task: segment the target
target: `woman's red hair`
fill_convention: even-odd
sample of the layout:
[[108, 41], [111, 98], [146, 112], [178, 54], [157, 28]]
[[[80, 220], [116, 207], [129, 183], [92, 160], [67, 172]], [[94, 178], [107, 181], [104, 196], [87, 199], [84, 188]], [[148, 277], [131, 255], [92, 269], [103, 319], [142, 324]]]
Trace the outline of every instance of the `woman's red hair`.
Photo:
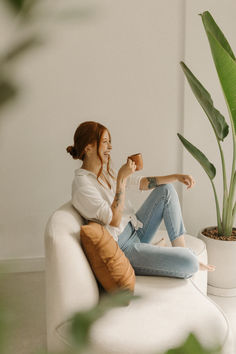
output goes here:
[[[74, 146], [68, 146], [66, 150], [72, 155], [73, 159], [79, 159], [83, 161], [85, 156], [85, 148], [88, 144], [92, 144], [97, 143], [97, 154], [101, 162], [101, 167], [99, 171], [97, 177], [97, 181], [101, 173], [103, 164], [102, 159], [99, 153], [99, 149], [101, 138], [104, 132], [107, 131], [109, 135], [111, 141], [111, 135], [107, 128], [101, 124], [97, 122], [91, 121], [87, 121], [80, 124], [76, 130], [74, 136]], [[107, 172], [114, 180], [114, 176], [110, 173], [110, 156], [107, 165]]]

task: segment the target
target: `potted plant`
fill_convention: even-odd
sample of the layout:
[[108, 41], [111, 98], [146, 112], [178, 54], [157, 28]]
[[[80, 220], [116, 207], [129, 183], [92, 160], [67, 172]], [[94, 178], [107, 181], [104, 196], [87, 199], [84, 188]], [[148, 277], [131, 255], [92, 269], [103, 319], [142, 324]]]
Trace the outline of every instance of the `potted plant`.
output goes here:
[[[236, 159], [236, 60], [232, 50], [227, 40], [209, 12], [207, 11], [200, 15], [207, 35], [218, 76], [226, 102], [229, 114], [230, 124], [232, 135], [233, 157], [231, 171], [226, 171], [226, 166], [222, 144], [229, 132], [229, 127], [223, 115], [215, 108], [211, 97], [209, 93], [193, 74], [183, 61], [180, 63], [186, 77], [195, 96], [205, 112], [214, 131], [216, 138], [219, 150], [222, 167], [223, 195], [222, 211], [220, 209], [217, 192], [213, 181], [216, 175], [216, 168], [198, 148], [192, 144], [181, 135], [177, 134], [184, 146], [201, 165], [205, 171], [209, 178], [212, 186], [215, 200], [217, 221], [217, 226], [209, 226], [200, 231], [198, 237], [202, 239], [206, 244], [209, 263], [216, 265], [216, 271], [208, 273], [208, 292], [217, 295], [229, 296], [236, 295], [236, 273], [234, 269], [236, 253], [236, 230], [234, 223], [236, 212], [235, 192], [236, 180], [236, 171], [235, 167]], [[230, 174], [230, 181], [226, 180]]]

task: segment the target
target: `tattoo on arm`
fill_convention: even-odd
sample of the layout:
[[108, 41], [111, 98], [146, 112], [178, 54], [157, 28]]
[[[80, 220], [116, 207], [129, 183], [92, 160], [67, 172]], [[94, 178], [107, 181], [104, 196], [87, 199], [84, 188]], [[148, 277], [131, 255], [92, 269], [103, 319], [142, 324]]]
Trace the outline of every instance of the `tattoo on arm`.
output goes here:
[[155, 177], [147, 177], [148, 183], [148, 189], [151, 189], [157, 187], [158, 185]]
[[118, 192], [117, 192], [115, 196], [115, 200], [116, 204], [114, 206], [116, 209], [119, 205], [121, 200], [120, 196], [121, 198], [122, 191]]

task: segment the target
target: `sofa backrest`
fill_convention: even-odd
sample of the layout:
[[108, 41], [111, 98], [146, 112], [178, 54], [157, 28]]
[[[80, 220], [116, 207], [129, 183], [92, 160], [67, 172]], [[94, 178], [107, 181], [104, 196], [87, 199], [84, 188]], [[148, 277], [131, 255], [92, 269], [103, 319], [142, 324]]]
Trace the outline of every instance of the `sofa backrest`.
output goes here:
[[85, 255], [81, 247], [79, 238], [80, 228], [83, 223], [83, 219], [69, 201], [56, 210], [49, 219], [46, 226], [44, 238], [45, 242], [45, 262], [46, 284], [47, 329], [48, 347], [56, 349], [56, 346], [52, 343], [56, 326], [67, 319], [76, 312], [82, 309], [89, 308], [98, 303], [99, 297], [99, 292], [96, 280]]

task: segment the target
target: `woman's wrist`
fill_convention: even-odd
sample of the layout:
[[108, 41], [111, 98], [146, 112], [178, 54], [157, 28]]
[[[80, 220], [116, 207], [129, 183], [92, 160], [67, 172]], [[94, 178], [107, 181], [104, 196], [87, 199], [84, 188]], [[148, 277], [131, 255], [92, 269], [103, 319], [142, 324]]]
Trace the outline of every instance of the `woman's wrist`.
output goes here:
[[118, 185], [122, 186], [126, 184], [127, 178], [126, 178], [122, 176], [119, 176], [118, 174], [117, 181], [117, 185]]
[[179, 174], [174, 174], [174, 178], [176, 182], [177, 181], [179, 180]]
[[158, 184], [158, 185], [171, 183], [176, 181], [179, 180], [179, 174], [170, 174], [172, 175], [160, 176], [156, 176], [156, 180]]

